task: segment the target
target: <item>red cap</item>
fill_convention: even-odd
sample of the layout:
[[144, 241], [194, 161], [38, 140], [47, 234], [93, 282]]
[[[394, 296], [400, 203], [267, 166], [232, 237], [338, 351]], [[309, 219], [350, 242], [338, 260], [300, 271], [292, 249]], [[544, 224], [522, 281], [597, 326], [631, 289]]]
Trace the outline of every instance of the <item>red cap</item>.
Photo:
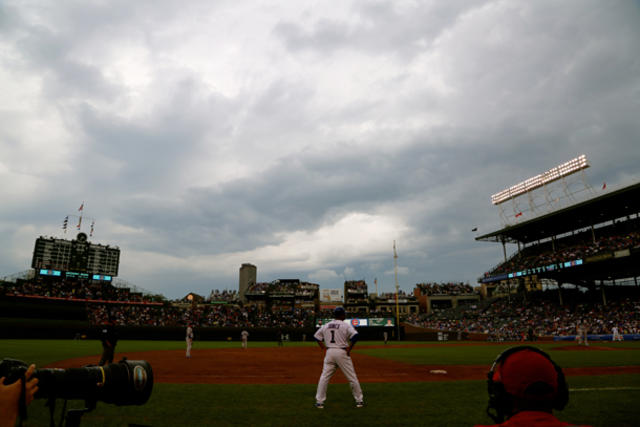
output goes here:
[[514, 353], [508, 356], [495, 371], [492, 379], [503, 384], [506, 392], [514, 396], [521, 397], [548, 397], [546, 396], [528, 396], [524, 393], [528, 387], [533, 384], [539, 382], [547, 384], [553, 388], [553, 393], [556, 393], [558, 389], [558, 374], [552, 362], [541, 354], [531, 350], [525, 349]]

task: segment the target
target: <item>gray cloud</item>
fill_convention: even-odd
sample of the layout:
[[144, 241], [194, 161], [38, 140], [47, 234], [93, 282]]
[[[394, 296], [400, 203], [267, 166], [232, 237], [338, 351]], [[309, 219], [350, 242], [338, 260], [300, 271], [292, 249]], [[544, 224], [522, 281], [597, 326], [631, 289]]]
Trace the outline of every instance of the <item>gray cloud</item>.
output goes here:
[[[473, 281], [501, 259], [501, 248], [473, 241], [473, 226], [485, 232], [500, 225], [498, 211], [490, 204], [489, 195], [583, 153], [592, 161], [586, 176], [595, 189], [637, 182], [640, 103], [640, 33], [638, 4], [627, 2], [454, 2], [418, 3], [412, 6], [386, 2], [345, 4], [343, 9], [310, 12], [302, 5], [247, 9], [233, 3], [181, 5], [171, 1], [72, 6], [13, 3], [0, 12], [0, 88], [5, 95], [0, 103], [0, 195], [3, 199], [0, 239], [11, 243], [0, 248], [0, 276], [22, 270], [29, 262], [31, 247], [38, 234], [60, 234], [59, 221], [86, 200], [86, 215], [96, 218], [96, 241], [119, 245], [123, 251], [122, 274], [127, 280], [176, 298], [191, 290], [206, 294], [211, 288], [236, 286], [238, 265], [218, 267], [238, 253], [273, 260], [268, 250], [283, 249], [283, 259], [258, 266], [260, 281], [290, 276], [320, 281], [322, 287], [339, 287], [345, 273], [372, 283], [375, 276], [391, 291], [393, 264], [391, 243], [360, 257], [319, 255], [340, 250], [326, 246], [342, 237], [331, 227], [355, 212], [397, 227], [402, 287], [408, 291], [417, 281]], [[295, 232], [312, 242], [295, 257], [284, 253]], [[141, 270], [135, 256], [162, 267], [162, 271]]]
[[454, 2], [416, 3], [405, 8], [389, 2], [369, 2], [365, 4], [356, 4], [342, 20], [334, 19], [320, 19], [313, 21], [311, 27], [294, 21], [281, 21], [274, 27], [274, 32], [292, 52], [308, 51], [325, 54], [341, 50], [354, 51], [363, 51], [370, 54], [393, 55], [409, 59], [429, 47], [435, 38], [453, 24], [460, 15], [473, 9], [473, 2], [461, 1]]

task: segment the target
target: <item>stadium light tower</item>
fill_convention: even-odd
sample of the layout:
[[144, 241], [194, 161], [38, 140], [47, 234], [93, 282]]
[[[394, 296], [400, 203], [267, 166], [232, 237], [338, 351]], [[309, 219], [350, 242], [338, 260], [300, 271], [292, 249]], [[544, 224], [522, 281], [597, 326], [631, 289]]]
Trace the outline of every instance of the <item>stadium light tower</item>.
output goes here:
[[[583, 154], [544, 172], [505, 189], [491, 196], [492, 203], [500, 208], [500, 215], [506, 223], [509, 223], [504, 213], [502, 205], [505, 202], [510, 200], [512, 203], [514, 215], [516, 219], [523, 215], [523, 211], [519, 209], [517, 200], [520, 196], [527, 195], [529, 204], [529, 210], [535, 212], [537, 207], [534, 202], [532, 193], [536, 190], [542, 188], [544, 192], [547, 207], [552, 207], [553, 201], [548, 190], [547, 185], [562, 180], [564, 193], [567, 199], [573, 199], [573, 193], [570, 192], [567, 184], [565, 178], [578, 172], [582, 172], [590, 166], [587, 159], [586, 155]], [[585, 189], [592, 189], [587, 183], [583, 173], [582, 179]]]

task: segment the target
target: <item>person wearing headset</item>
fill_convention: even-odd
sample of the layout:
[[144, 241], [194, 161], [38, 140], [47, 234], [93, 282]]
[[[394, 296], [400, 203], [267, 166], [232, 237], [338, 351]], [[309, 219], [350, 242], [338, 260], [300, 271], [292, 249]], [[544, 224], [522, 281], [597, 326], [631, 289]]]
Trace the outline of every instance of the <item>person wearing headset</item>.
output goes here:
[[[562, 410], [567, 405], [569, 398], [568, 386], [561, 368], [543, 351], [531, 346], [518, 346], [506, 350], [497, 357], [488, 373], [488, 387], [489, 401], [486, 413], [496, 422], [493, 427], [517, 427], [521, 426], [560, 427], [571, 426], [571, 424], [560, 420], [553, 415], [553, 410]], [[489, 427], [477, 425], [476, 427]]]

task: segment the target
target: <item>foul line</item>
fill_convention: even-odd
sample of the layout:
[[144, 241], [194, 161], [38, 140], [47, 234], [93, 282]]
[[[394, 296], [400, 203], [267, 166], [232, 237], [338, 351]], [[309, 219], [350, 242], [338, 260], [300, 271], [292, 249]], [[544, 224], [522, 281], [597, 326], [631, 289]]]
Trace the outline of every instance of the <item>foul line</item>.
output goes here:
[[597, 388], [572, 388], [568, 390], [571, 392], [592, 391], [615, 391], [636, 390], [640, 390], [640, 387], [599, 387]]

